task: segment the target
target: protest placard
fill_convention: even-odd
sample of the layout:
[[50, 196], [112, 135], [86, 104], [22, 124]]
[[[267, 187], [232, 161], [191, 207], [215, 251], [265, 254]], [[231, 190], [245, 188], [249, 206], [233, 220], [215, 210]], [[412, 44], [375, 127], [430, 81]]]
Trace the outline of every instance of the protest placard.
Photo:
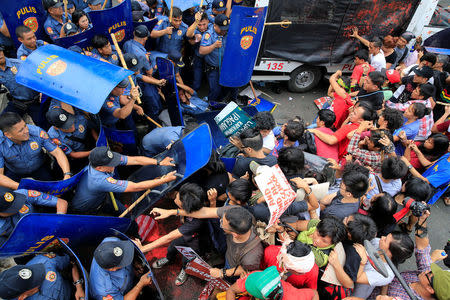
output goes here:
[[266, 166], [259, 166], [256, 171], [257, 176], [255, 178], [255, 182], [262, 193], [270, 211], [270, 219], [267, 228], [271, 227], [291, 204], [296, 199], [296, 193], [292, 188], [278, 165], [272, 167]]
[[230, 102], [214, 119], [218, 126], [222, 132], [227, 138], [231, 136], [236, 135], [248, 128], [251, 128], [255, 126], [255, 122], [251, 120], [250, 116], [246, 113], [234, 102]]

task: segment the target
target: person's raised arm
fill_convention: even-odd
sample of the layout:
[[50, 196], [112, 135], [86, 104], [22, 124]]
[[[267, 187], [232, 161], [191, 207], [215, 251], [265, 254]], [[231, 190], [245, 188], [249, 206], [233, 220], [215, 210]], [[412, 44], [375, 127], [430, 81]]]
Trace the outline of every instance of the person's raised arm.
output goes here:
[[364, 38], [360, 36], [358, 32], [358, 28], [356, 26], [354, 27], [353, 27], [352, 31], [353, 31], [351, 35], [349, 36], [357, 39], [364, 45], [364, 46], [369, 47], [370, 42]]
[[329, 145], [333, 145], [337, 143], [338, 143], [338, 139], [333, 135], [328, 134], [321, 131], [317, 129], [308, 129], [308, 131], [310, 131], [312, 133], [322, 141], [327, 144]]
[[428, 183], [430, 183], [427, 178], [423, 177], [412, 165], [403, 155], [401, 158], [402, 160], [407, 166], [409, 170], [412, 175], [421, 179]]
[[150, 276], [150, 272], [149, 272], [145, 274], [141, 276], [141, 277], [137, 284], [122, 298], [125, 300], [136, 300], [142, 290], [145, 286], [149, 286], [152, 282], [152, 280]]
[[334, 249], [332, 250], [329, 255], [328, 257], [328, 261], [335, 271], [336, 277], [341, 284], [346, 288], [353, 288], [354, 284], [353, 280], [350, 277], [345, 271], [344, 268], [340, 262], [338, 258], [338, 256]]
[[445, 122], [450, 115], [450, 106], [448, 105], [445, 106], [445, 111], [443, 115], [435, 122], [431, 130], [432, 132], [436, 133], [440, 132], [437, 126]]
[[143, 253], [145, 253], [157, 248], [158, 248], [167, 244], [178, 238], [182, 237], [183, 235], [177, 228], [169, 233], [148, 244], [144, 246], [143, 246], [139, 240], [134, 240], [134, 242], [140, 249]]
[[176, 176], [175, 175], [176, 171], [173, 171], [159, 178], [151, 180], [148, 180], [136, 183], [129, 180], [126, 188], [124, 192], [137, 192], [153, 188], [172, 181], [176, 180]]
[[339, 85], [337, 81], [342, 76], [342, 72], [343, 71], [339, 70], [332, 75], [331, 76], [329, 80], [331, 86], [336, 94], [343, 98], [346, 98], [348, 94], [347, 93], [344, 88]]
[[195, 218], [199, 219], [212, 218], [219, 218], [218, 214], [217, 213], [218, 208], [204, 207], [199, 210], [191, 213], [187, 213], [185, 210], [181, 209], [170, 209], [170, 210], [158, 208], [153, 208], [151, 212], [151, 214], [155, 216], [155, 220], [158, 220], [167, 218], [171, 216], [183, 216]]
[[69, 173], [70, 173], [70, 167], [69, 162], [66, 156], [62, 150], [58, 147], [56, 147], [55, 150], [51, 151], [50, 154], [56, 159], [58, 164], [60, 167], [64, 175], [64, 179], [67, 179], [71, 177]]
[[190, 26], [189, 27], [186, 33], [186, 37], [190, 38], [194, 37], [195, 31], [201, 19], [202, 15], [202, 13], [200, 11], [195, 14], [195, 19], [194, 23]]

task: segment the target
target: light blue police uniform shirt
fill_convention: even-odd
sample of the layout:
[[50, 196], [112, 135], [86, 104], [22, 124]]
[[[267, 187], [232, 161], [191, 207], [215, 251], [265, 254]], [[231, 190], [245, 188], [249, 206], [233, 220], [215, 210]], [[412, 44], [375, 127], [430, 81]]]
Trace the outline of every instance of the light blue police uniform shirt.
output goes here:
[[100, 118], [103, 126], [112, 127], [117, 123], [119, 119], [113, 116], [114, 111], [121, 108], [119, 99], [120, 97], [119, 96], [115, 96], [109, 95], [107, 99], [105, 101], [100, 111]]
[[37, 293], [26, 298], [30, 300], [52, 300], [71, 299], [71, 283], [60, 275], [62, 271], [70, 266], [70, 260], [69, 256], [65, 254], [61, 256], [57, 255], [52, 258], [51, 254], [44, 255], [40, 254], [31, 259], [26, 265], [29, 266], [36, 264], [43, 264], [45, 267], [45, 278], [41, 285]]
[[4, 168], [5, 166], [11, 171], [18, 175], [30, 174], [40, 168], [44, 162], [44, 154], [41, 148], [45, 148], [48, 152], [52, 152], [57, 147], [49, 138], [47, 132], [39, 127], [32, 125], [27, 125], [29, 130], [29, 140], [21, 143], [20, 145], [13, 142], [0, 131], [0, 168]]
[[[46, 33], [53, 41], [60, 37], [60, 34], [63, 24], [67, 23], [67, 22], [64, 14], [62, 17], [62, 23], [59, 22], [51, 16], [49, 14], [44, 24], [44, 28]], [[71, 17], [69, 13], [68, 15], [68, 19], [71, 20]]]
[[92, 49], [91, 53], [97, 55], [98, 57], [91, 56], [97, 59], [101, 58], [115, 65], [119, 65], [119, 63], [117, 51], [115, 51], [115, 47], [113, 45], [112, 48], [112, 54], [108, 56], [104, 56], [100, 54], [100, 52], [96, 49]]
[[[200, 34], [202, 37], [203, 40], [203, 36], [208, 32], [212, 30], [214, 30], [213, 25], [210, 21], [208, 24], [207, 30], [204, 32], [200, 32], [197, 27], [194, 34], [194, 39], [195, 37], [195, 35]], [[199, 48], [201, 41], [201, 39], [199, 42], [193, 45], [195, 55], [201, 58], [205, 57], [204, 56], [199, 54]]]
[[164, 151], [169, 144], [173, 141], [180, 139], [182, 135], [183, 126], [167, 126], [169, 127], [155, 128], [145, 136], [142, 141], [142, 147], [144, 148], [146, 155], [151, 157], [160, 153]]
[[19, 220], [24, 216], [34, 211], [34, 206], [56, 207], [57, 203], [57, 197], [44, 193], [32, 190], [20, 189], [14, 192], [26, 196], [26, 201], [21, 209], [15, 214], [8, 217], [0, 217], [0, 243], [2, 243], [7, 240], [7, 239], [12, 232]]
[[213, 27], [212, 30], [209, 30], [204, 34], [200, 43], [200, 46], [209, 46], [213, 44], [218, 40], [222, 40], [222, 46], [223, 47], [214, 49], [211, 53], [205, 55], [205, 62], [210, 65], [214, 67], [220, 67], [223, 58], [224, 52], [226, 45], [226, 36], [227, 35], [223, 36], [218, 35], [214, 29]]
[[[183, 21], [178, 29], [173, 28], [172, 34], [170, 40], [168, 34], [164, 35], [159, 38], [159, 42], [158, 51], [165, 53], [169, 53], [172, 50], [176, 50], [181, 52], [182, 44], [187, 32], [188, 27]], [[166, 29], [168, 27], [172, 26], [168, 19], [160, 19], [157, 24], [153, 30], [157, 31]]]
[[[128, 181], [124, 180], [118, 180], [113, 178], [114, 174], [113, 173], [101, 172], [96, 170], [90, 165], [87, 172], [82, 177], [77, 187], [75, 195], [71, 202], [72, 206], [76, 211], [87, 212], [97, 209], [108, 197], [108, 192], [115, 192], [120, 193], [125, 191], [128, 185]], [[121, 160], [120, 165], [126, 165], [128, 160], [127, 156], [121, 155]]]
[[[23, 60], [33, 52], [34, 50], [28, 48], [23, 44], [21, 44], [17, 51], [17, 58]], [[41, 40], [37, 40], [36, 43], [37, 48], [38, 48], [45, 45], [45, 42]]]
[[72, 0], [72, 1], [74, 4], [76, 8], [76, 10], [84, 10], [84, 8], [88, 7], [87, 1], [81, 0]]
[[0, 84], [3, 84], [9, 91], [12, 97], [18, 100], [22, 100], [26, 101], [35, 99], [39, 96], [38, 92], [17, 83], [15, 77], [21, 65], [22, 61], [15, 59], [6, 58], [6, 66], [5, 70], [0, 69]]
[[88, 123], [86, 119], [83, 115], [75, 115], [75, 131], [70, 133], [61, 131], [53, 126], [48, 130], [48, 134], [51, 140], [67, 155], [74, 151], [76, 152], [83, 151], [87, 150], [86, 145], [78, 141], [71, 139], [71, 137], [78, 139], [85, 140], [87, 133], [87, 125]]
[[[125, 295], [133, 288], [133, 282], [134, 276], [133, 269], [131, 264], [116, 271], [108, 271], [100, 267], [94, 257], [91, 264], [89, 283], [90, 292], [95, 300], [109, 299], [108, 296], [112, 299], [117, 300], [123, 300]], [[113, 237], [107, 237], [101, 243], [112, 241], [120, 241], [120, 239]]]
[[131, 53], [137, 56], [139, 61], [144, 69], [146, 70], [150, 70], [151, 68], [150, 62], [147, 58], [147, 51], [143, 45], [133, 39], [126, 41], [123, 48], [126, 53]]

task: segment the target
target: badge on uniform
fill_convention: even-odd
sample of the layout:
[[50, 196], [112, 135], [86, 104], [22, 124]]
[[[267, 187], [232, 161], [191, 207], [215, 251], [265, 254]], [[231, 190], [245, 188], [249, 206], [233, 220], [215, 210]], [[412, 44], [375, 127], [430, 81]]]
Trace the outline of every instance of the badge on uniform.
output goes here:
[[12, 194], [8, 192], [9, 193], [5, 193], [4, 196], [4, 198], [6, 202], [11, 202], [15, 199], [14, 198], [13, 194]]
[[112, 184], [116, 184], [117, 182], [117, 180], [112, 177], [108, 177], [106, 180], [110, 183]]
[[20, 208], [19, 213], [24, 214], [28, 213], [29, 211], [29, 207], [25, 205], [23, 205], [21, 209]]
[[25, 59], [26, 61], [27, 56], [21, 56], [20, 59], [24, 61]]
[[48, 271], [46, 274], [45, 278], [47, 281], [54, 282], [56, 280], [57, 276], [55, 272], [53, 271]]
[[30, 143], [30, 148], [33, 150], [37, 150], [39, 148], [39, 144], [38, 143], [33, 141], [33, 142]]
[[160, 25], [163, 21], [164, 20], [159, 20], [157, 24], [158, 25]]
[[114, 300], [114, 298], [110, 295], [109, 294], [105, 297], [102, 297], [102, 300]]
[[108, 101], [107, 104], [108, 107], [111, 108], [114, 106], [114, 103], [110, 101]]
[[40, 137], [46, 139], [50, 138], [49, 137], [48, 135], [45, 131], [41, 131], [40, 133]]
[[85, 130], [84, 126], [80, 124], [78, 128], [79, 132], [82, 133], [85, 131]]
[[178, 30], [177, 32], [178, 36], [181, 36], [182, 34], [182, 30]]
[[33, 190], [28, 190], [28, 196], [31, 197], [37, 197], [41, 195], [41, 192]]
[[221, 1], [219, 2], [219, 6], [222, 8], [224, 5], [225, 4]]
[[56, 257], [56, 254], [52, 252], [50, 252], [43, 255], [46, 257], [52, 259]]
[[118, 58], [116, 54], [112, 54], [111, 58], [114, 60], [118, 60]]
[[206, 33], [204, 37], [205, 40], [208, 40], [210, 37], [210, 33]]
[[47, 31], [49, 34], [53, 34], [53, 31], [51, 27], [47, 27]]
[[52, 139], [52, 142], [57, 145], [60, 146], [58, 145], [62, 145], [61, 144], [60, 140], [55, 138], [56, 139]]
[[16, 75], [18, 71], [16, 67], [17, 66], [14, 66], [11, 68], [11, 72], [15, 75]]

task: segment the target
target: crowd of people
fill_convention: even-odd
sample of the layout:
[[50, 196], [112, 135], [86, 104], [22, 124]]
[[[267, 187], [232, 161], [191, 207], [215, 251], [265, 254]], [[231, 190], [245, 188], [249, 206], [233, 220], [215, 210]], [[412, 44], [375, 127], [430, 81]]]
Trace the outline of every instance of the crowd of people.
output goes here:
[[[133, 228], [127, 234], [144, 253], [167, 246], [167, 255], [150, 263], [155, 270], [178, 262], [178, 246], [190, 247], [201, 256], [213, 252], [223, 259], [209, 270], [210, 276], [226, 280], [232, 286], [226, 291], [215, 290], [213, 296], [231, 299], [409, 299], [408, 292], [389, 266], [389, 259], [398, 267], [415, 253], [418, 269], [400, 273], [417, 299], [450, 299], [450, 274], [435, 263], [443, 260], [449, 265], [446, 251], [431, 249], [427, 228], [430, 212], [427, 202], [450, 181], [449, 127], [450, 119], [448, 56], [431, 53], [422, 48], [420, 39], [407, 31], [399, 36], [365, 39], [354, 28], [351, 38], [359, 41], [350, 78], [338, 71], [329, 78], [328, 98], [310, 125], [299, 115], [280, 125], [270, 112], [259, 112], [252, 118], [256, 125], [229, 139], [230, 143], [214, 152], [207, 165], [164, 198], [174, 209], [153, 208], [150, 215], [159, 221], [174, 216], [181, 221], [176, 229], [151, 241], [143, 240]], [[255, 5], [249, 1], [204, 0], [205, 8], [195, 7], [182, 11], [159, 0], [137, 0], [131, 2], [133, 20], [141, 23], [157, 17], [158, 23], [151, 31], [144, 25], [135, 26], [132, 38], [123, 44], [124, 58], [136, 87], [132, 88], [125, 78], [110, 93], [98, 114], [94, 115], [55, 99], [43, 100], [41, 93], [17, 83], [15, 77], [27, 56], [48, 42], [36, 39], [34, 31], [23, 25], [14, 29], [21, 44], [15, 53], [11, 51], [8, 29], [2, 19], [0, 25], [0, 82], [6, 89], [8, 102], [0, 117], [0, 241], [5, 243], [21, 217], [36, 211], [77, 214], [118, 216], [125, 211], [122, 193], [144, 191], [177, 180], [174, 170], [159, 178], [137, 182], [125, 179], [137, 166], [158, 165], [174, 169], [176, 162], [170, 157], [154, 158], [197, 127], [195, 116], [222, 102], [239, 101], [236, 88], [223, 87], [218, 83], [233, 5]], [[84, 299], [83, 281], [77, 267], [67, 254], [38, 254], [24, 264], [19, 264], [0, 273], [0, 297], [4, 299]], [[108, 236], [95, 249], [90, 267], [89, 292], [93, 299], [137, 299], [144, 288], [152, 284], [149, 273], [134, 275], [134, 243]], [[60, 0], [42, 0], [48, 16], [44, 26], [49, 42], [92, 29], [88, 12], [102, 9], [103, 0], [69, 1], [67, 20]], [[271, 214], [263, 194], [255, 181], [254, 162], [266, 166], [278, 165], [297, 196], [275, 224], [267, 229]], [[185, 126], [154, 127], [146, 123], [145, 115], [163, 124], [170, 124], [164, 113], [167, 107], [161, 89], [167, 82], [159, 77], [156, 57], [165, 57], [173, 62]], [[134, 131], [137, 142], [137, 155], [123, 155], [106, 146], [96, 147], [100, 126]], [[68, 179], [87, 166], [87, 170], [75, 188], [60, 198], [35, 190], [19, 189], [19, 181], [25, 178], [47, 181]], [[70, 50], [119, 66], [118, 52], [105, 35], [94, 35], [89, 52], [73, 45]], [[381, 253], [380, 257], [388, 272], [387, 277], [379, 273], [363, 246], [368, 241]], [[309, 165], [311, 154], [326, 159], [335, 173], [333, 181], [321, 170]], [[174, 284], [181, 287], [189, 277], [185, 270], [190, 260], [184, 257]], [[198, 94], [205, 76], [208, 83], [208, 96], [202, 99]], [[232, 170], [227, 172], [222, 157], [237, 159]], [[450, 191], [439, 196], [446, 206], [450, 205]], [[72, 275], [70, 279], [60, 274], [68, 269]], [[143, 135], [138, 128], [143, 123], [147, 129]]]

